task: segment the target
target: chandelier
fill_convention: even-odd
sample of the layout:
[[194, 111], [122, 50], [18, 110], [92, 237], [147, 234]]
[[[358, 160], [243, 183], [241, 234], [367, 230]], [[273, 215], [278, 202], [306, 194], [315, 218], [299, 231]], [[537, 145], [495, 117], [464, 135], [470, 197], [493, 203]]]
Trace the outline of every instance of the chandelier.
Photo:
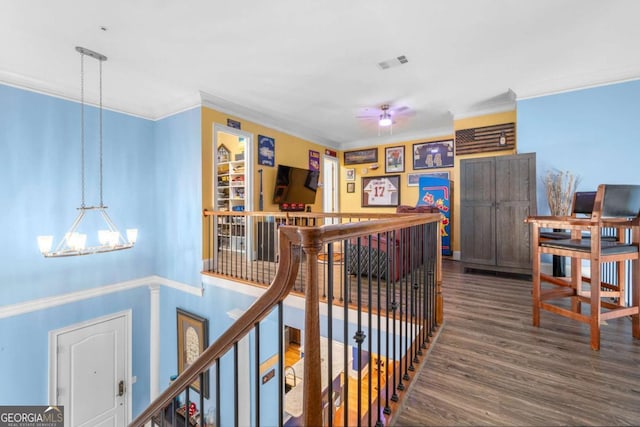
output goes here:
[[[82, 47], [75, 47], [76, 51], [80, 53], [81, 59], [81, 130], [81, 166], [82, 196], [78, 214], [70, 227], [53, 251], [52, 248], [53, 236], [49, 235], [43, 236], [38, 236], [38, 243], [41, 253], [46, 257], [59, 257], [85, 255], [127, 249], [133, 247], [137, 239], [138, 229], [126, 229], [126, 239], [120, 232], [107, 213], [107, 207], [103, 202], [103, 142], [102, 131], [103, 127], [102, 84], [102, 63], [107, 60], [106, 56]], [[99, 61], [99, 158], [99, 188], [100, 202], [98, 206], [86, 206], [85, 201], [85, 126], [84, 119], [85, 115], [84, 88], [84, 56], [89, 56]], [[87, 234], [82, 232], [81, 224], [88, 214], [93, 216], [98, 214], [104, 224], [102, 229], [97, 230], [97, 243], [90, 246], [87, 245]]]

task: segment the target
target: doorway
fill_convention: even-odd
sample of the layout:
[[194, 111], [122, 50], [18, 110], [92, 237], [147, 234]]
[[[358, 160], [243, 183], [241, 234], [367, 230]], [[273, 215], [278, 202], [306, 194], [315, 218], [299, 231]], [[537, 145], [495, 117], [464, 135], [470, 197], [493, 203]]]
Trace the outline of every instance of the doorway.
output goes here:
[[[338, 159], [331, 156], [323, 155], [323, 212], [328, 213], [335, 213], [339, 212], [339, 181], [338, 183], [339, 170]], [[327, 218], [326, 223], [337, 223], [337, 218]]]
[[50, 363], [49, 400], [52, 404], [64, 406], [65, 412], [64, 417], [65, 427], [103, 426], [126, 425], [131, 419], [131, 395], [130, 391], [131, 365], [131, 311], [126, 311], [66, 327], [49, 333], [50, 351]]
[[[253, 184], [254, 180], [253, 167], [254, 155], [253, 134], [216, 123], [213, 126], [213, 148], [212, 199], [215, 210], [241, 212], [253, 210]], [[252, 241], [252, 224], [243, 217], [239, 216], [229, 217], [218, 217], [216, 246], [214, 256], [214, 262], [217, 266], [217, 255], [219, 250], [231, 251], [251, 255]]]

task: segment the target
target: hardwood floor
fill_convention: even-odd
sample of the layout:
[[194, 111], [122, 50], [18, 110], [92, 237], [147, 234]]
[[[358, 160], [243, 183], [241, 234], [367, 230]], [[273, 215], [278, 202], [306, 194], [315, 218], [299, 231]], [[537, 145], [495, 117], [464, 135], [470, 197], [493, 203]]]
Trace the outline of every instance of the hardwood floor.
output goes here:
[[541, 312], [541, 325], [538, 329], [531, 325], [531, 281], [486, 274], [464, 274], [458, 262], [445, 260], [443, 264], [444, 324], [422, 367], [422, 371], [409, 390], [400, 413], [394, 424], [398, 426], [492, 425], [528, 426], [575, 425], [640, 425], [640, 340], [634, 340], [631, 334], [631, 323], [628, 318], [614, 319], [601, 327], [602, 346], [599, 352], [590, 350], [588, 326], [548, 312]]

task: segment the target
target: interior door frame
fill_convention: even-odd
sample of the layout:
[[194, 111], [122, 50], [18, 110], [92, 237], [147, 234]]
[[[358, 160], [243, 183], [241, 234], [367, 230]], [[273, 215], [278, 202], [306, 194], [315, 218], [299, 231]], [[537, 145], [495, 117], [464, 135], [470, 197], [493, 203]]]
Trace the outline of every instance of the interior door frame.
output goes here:
[[57, 391], [58, 385], [57, 373], [58, 355], [58, 340], [61, 335], [77, 330], [87, 328], [102, 323], [124, 317], [125, 321], [125, 332], [127, 336], [125, 338], [125, 361], [126, 365], [124, 369], [125, 373], [126, 387], [126, 406], [125, 415], [127, 424], [132, 421], [132, 386], [133, 382], [132, 373], [132, 310], [129, 309], [96, 318], [89, 319], [85, 321], [69, 325], [59, 329], [49, 331], [49, 379], [48, 400], [51, 405], [58, 405]]
[[[323, 197], [323, 210], [325, 213], [334, 212], [340, 212], [339, 200], [340, 190], [339, 192], [340, 187], [339, 172], [340, 167], [338, 159], [335, 157], [324, 154], [323, 157], [322, 167], [323, 185], [322, 191]], [[335, 169], [331, 175], [331, 183], [328, 183], [325, 178], [329, 175], [326, 169], [328, 161], [335, 165]], [[334, 211], [329, 211], [327, 204], [329, 200], [333, 205]], [[328, 191], [332, 188], [333, 190], [333, 197], [331, 201]]]

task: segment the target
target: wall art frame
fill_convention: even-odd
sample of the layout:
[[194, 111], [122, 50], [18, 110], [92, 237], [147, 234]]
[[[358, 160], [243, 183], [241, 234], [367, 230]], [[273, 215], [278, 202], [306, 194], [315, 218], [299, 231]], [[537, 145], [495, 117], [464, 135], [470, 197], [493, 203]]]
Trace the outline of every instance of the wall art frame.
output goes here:
[[375, 148], [367, 149], [351, 151], [344, 151], [344, 164], [349, 165], [371, 163], [376, 163], [378, 160], [378, 147]]
[[385, 173], [399, 173], [404, 172], [405, 168], [405, 146], [396, 146], [394, 147], [385, 147]]
[[362, 192], [361, 207], [397, 207], [400, 203], [400, 175], [387, 175], [383, 176], [362, 177]]
[[[196, 358], [208, 347], [208, 319], [189, 312], [180, 308], [176, 308], [177, 330], [177, 353], [178, 374], [180, 374], [191, 365]], [[201, 378], [194, 381], [189, 387], [195, 391], [202, 394], [204, 398], [209, 398], [209, 373], [208, 371], [203, 374]]]
[[417, 170], [438, 168], [453, 167], [454, 165], [454, 146], [453, 139], [413, 144], [413, 169]]

